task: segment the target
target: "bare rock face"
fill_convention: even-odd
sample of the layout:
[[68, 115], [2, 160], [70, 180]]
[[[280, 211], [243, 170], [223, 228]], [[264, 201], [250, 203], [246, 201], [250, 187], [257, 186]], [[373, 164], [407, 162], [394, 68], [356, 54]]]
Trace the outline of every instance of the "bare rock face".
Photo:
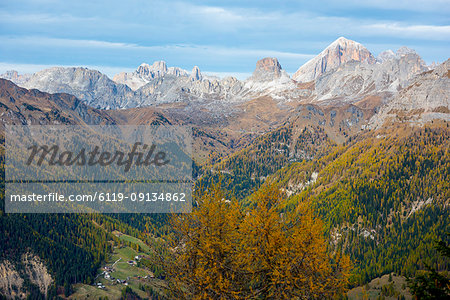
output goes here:
[[231, 100], [242, 91], [243, 85], [240, 81], [233, 77], [227, 77], [222, 79], [206, 78], [201, 74], [199, 68], [195, 68], [190, 76], [182, 76], [178, 77], [169, 75], [149, 81], [146, 85], [142, 87], [136, 92], [139, 98], [139, 106], [144, 106], [165, 103], [190, 101], [188, 102], [199, 101], [216, 101]]
[[[212, 78], [202, 75], [198, 67], [194, 67], [190, 75], [186, 71], [176, 67], [167, 67], [165, 62], [156, 62], [152, 65], [143, 64], [133, 73], [121, 73], [116, 76], [117, 81], [126, 81], [127, 85], [113, 81], [99, 71], [82, 68], [68, 68], [58, 67], [44, 70], [31, 75], [29, 79], [19, 85], [28, 89], [36, 89], [49, 93], [67, 93], [75, 96], [84, 103], [95, 108], [106, 109], [118, 109], [154, 105], [162, 103], [209, 100], [214, 101], [230, 100], [240, 93], [243, 83], [235, 78], [230, 77], [222, 79]], [[140, 86], [135, 92], [128, 85]], [[20, 76], [12, 71], [11, 76], [15, 77]]]
[[[50, 286], [54, 282], [46, 267], [39, 257], [30, 253], [24, 253], [21, 257], [21, 261], [15, 265], [7, 260], [0, 262], [0, 295], [3, 295], [10, 299], [26, 299], [29, 292], [24, 284], [25, 278], [38, 287], [40, 291], [43, 295], [47, 296]], [[18, 272], [21, 268], [24, 272]]]
[[332, 72], [327, 72], [315, 80], [315, 89], [318, 100], [338, 98], [345, 101], [350, 101], [359, 99], [363, 95], [374, 94], [382, 92], [388, 92], [392, 94], [396, 94], [401, 89], [409, 85], [411, 80], [418, 74], [429, 70], [425, 63], [418, 54], [413, 51], [403, 54], [396, 54], [392, 51], [386, 51], [381, 53], [376, 64], [370, 64], [353, 61], [347, 63], [340, 66]]
[[241, 97], [244, 99], [248, 99], [257, 98], [261, 96], [269, 96], [274, 99], [282, 101], [289, 101], [289, 99], [297, 96], [297, 85], [283, 69], [277, 59], [268, 57], [257, 61], [255, 69], [251, 77], [246, 80]]
[[394, 59], [397, 57], [395, 53], [391, 50], [390, 49], [385, 51], [384, 51], [379, 54], [377, 58], [377, 61], [381, 63]]
[[[163, 103], [182, 102], [195, 102], [232, 100], [241, 90], [243, 85], [240, 81], [233, 77], [229, 77], [221, 79], [213, 77], [205, 76], [202, 74], [198, 66], [194, 66], [190, 74], [184, 70], [174, 67], [166, 67], [165, 63], [156, 62], [150, 67], [151, 71], [143, 74], [142, 71], [140, 77], [145, 76], [146, 83], [136, 90], [136, 95], [134, 103], [135, 106], [142, 106], [155, 105]], [[159, 70], [158, 74], [155, 70]]]
[[198, 81], [202, 80], [202, 75], [199, 68], [197, 67], [199, 66], [195, 66], [192, 70], [190, 78], [194, 81]]
[[6, 125], [51, 125], [49, 124], [58, 125], [80, 125], [84, 124], [99, 125], [113, 125], [117, 123], [109, 114], [101, 110], [94, 109], [82, 102], [74, 96], [67, 94], [49, 94], [35, 90], [28, 90], [19, 86], [8, 80], [0, 79], [0, 131]]
[[138, 68], [136, 72], [138, 74], [142, 76], [143, 77], [155, 78], [156, 77], [161, 77], [166, 74], [168, 70], [167, 67], [166, 62], [162, 61], [155, 61], [152, 66], [149, 65], [145, 63], [141, 64]]
[[352, 61], [366, 62], [372, 64], [376, 62], [376, 60], [372, 54], [362, 45], [354, 41], [341, 37], [340, 37], [318, 55], [299, 68], [293, 76], [293, 79], [299, 82], [308, 82], [314, 80], [326, 72], [332, 70], [345, 63]]
[[19, 85], [24, 83], [30, 79], [31, 75], [32, 74], [27, 74], [19, 75], [18, 72], [14, 70], [9, 70], [11, 71], [7, 71], [3, 74], [0, 74], [0, 78], [6, 79], [11, 81]]
[[35, 73], [27, 78], [14, 72], [9, 72], [0, 76], [23, 82], [19, 86], [32, 88], [51, 93], [66, 93], [74, 95], [84, 103], [95, 108], [108, 109], [117, 109], [159, 105], [169, 103], [181, 102], [196, 108], [205, 108], [218, 114], [222, 112], [223, 107], [233, 108], [235, 104], [266, 96], [280, 102], [299, 101], [324, 104], [330, 103], [337, 104], [356, 103], [369, 96], [377, 96], [376, 108], [396, 96], [398, 92], [409, 85], [415, 76], [430, 69], [415, 51], [405, 47], [401, 48], [396, 52], [389, 50], [382, 53], [375, 59], [371, 53], [359, 43], [340, 37], [313, 59], [300, 68], [294, 76], [294, 80], [284, 71], [276, 58], [267, 57], [258, 61], [252, 76], [243, 82], [231, 77], [221, 79], [202, 74], [197, 65], [189, 72], [177, 67], [168, 67], [164, 61], [157, 61], [150, 65], [143, 62], [134, 72], [124, 72], [116, 75], [113, 81], [99, 71], [82, 68], [52, 68]]
[[396, 55], [399, 57], [410, 54], [416, 54], [417, 56], [417, 52], [414, 50], [405, 46], [403, 46], [397, 50]]
[[188, 74], [185, 70], [175, 67], [167, 67], [166, 62], [162, 61], [156, 61], [151, 65], [144, 63], [139, 66], [136, 71], [132, 72], [123, 72], [118, 74], [113, 77], [114, 82], [126, 85], [130, 88], [135, 91], [142, 87], [154, 79], [162, 78], [167, 75], [173, 76], [177, 77], [188, 76]]
[[22, 254], [22, 263], [30, 281], [38, 287], [41, 293], [47, 296], [51, 283], [52, 285], [53, 280], [47, 269], [47, 268], [38, 256], [33, 255], [29, 253]]
[[382, 126], [386, 121], [418, 123], [427, 122], [434, 119], [441, 119], [450, 121], [450, 59], [432, 70], [424, 72], [414, 78], [410, 85], [403, 89], [390, 101], [380, 109], [380, 112], [371, 119], [370, 125], [374, 128]]
[[253, 81], [271, 81], [275, 79], [280, 78], [282, 74], [282, 70], [281, 66], [278, 61], [277, 58], [273, 58], [267, 57], [260, 60], [256, 63], [256, 67], [253, 73], [252, 78]]
[[0, 262], [0, 294], [5, 296], [10, 299], [26, 299], [26, 291], [24, 288], [24, 279], [21, 277], [13, 264], [7, 260], [3, 260], [5, 261]]
[[[418, 53], [413, 49], [409, 48], [405, 46], [403, 46], [400, 48], [395, 52], [390, 49], [382, 52], [378, 55], [377, 59], [376, 59], [378, 63], [382, 63], [386, 62], [390, 60], [400, 59], [407, 56], [414, 57], [420, 57]], [[423, 65], [425, 65], [425, 62], [423, 62]]]
[[66, 93], [74, 95], [85, 103], [95, 108], [112, 109], [122, 108], [127, 106], [131, 106], [129, 102], [133, 100], [134, 92], [128, 86], [121, 84], [117, 84], [99, 71], [80, 67], [74, 68], [54, 67], [33, 74], [29, 80], [19, 86], [29, 89], [37, 89], [44, 92], [51, 93]]

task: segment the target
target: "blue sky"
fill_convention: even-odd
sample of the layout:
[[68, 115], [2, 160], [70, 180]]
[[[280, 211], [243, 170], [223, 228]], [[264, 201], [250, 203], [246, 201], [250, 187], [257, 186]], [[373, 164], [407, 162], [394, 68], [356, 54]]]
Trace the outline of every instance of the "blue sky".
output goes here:
[[74, 66], [85, 66], [98, 69], [111, 76], [122, 70], [134, 70], [143, 62], [151, 63], [156, 60], [165, 60], [169, 66], [177, 66], [190, 70], [196, 64], [203, 71], [214, 72], [220, 75], [231, 74], [244, 78], [252, 72], [258, 59], [269, 56], [277, 57], [285, 70], [290, 74], [340, 36], [355, 40], [363, 44], [375, 55], [386, 49], [395, 50], [404, 45], [414, 49], [429, 63], [449, 59], [450, 47], [450, 0], [438, 0], [420, 1], [415, 0], [315, 1], [268, 1], [264, 0], [244, 1], [202, 1], [106, 0], [100, 1], [16, 0], [0, 0], [0, 72], [14, 68], [22, 72], [33, 72], [53, 65]]

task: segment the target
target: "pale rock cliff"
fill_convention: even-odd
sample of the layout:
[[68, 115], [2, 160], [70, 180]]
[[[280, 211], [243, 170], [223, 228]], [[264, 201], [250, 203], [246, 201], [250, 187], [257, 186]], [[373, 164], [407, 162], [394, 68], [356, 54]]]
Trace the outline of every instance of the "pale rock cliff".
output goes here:
[[95, 108], [113, 109], [126, 107], [132, 105], [134, 93], [128, 86], [121, 84], [117, 84], [99, 71], [80, 67], [74, 68], [54, 67], [33, 74], [29, 80], [19, 86], [29, 89], [37, 89], [44, 92], [51, 93], [66, 93], [74, 95], [85, 103]]
[[326, 72], [334, 69], [341, 65], [351, 61], [368, 62], [366, 63], [373, 64], [376, 60], [372, 54], [361, 44], [343, 37], [340, 37], [318, 55], [299, 68], [293, 76], [293, 79], [299, 82], [308, 82], [314, 80]]
[[135, 91], [137, 90], [154, 79], [161, 78], [167, 75], [176, 76], [174, 77], [187, 76], [188, 72], [180, 68], [174, 67], [167, 67], [166, 62], [162, 61], [156, 61], [151, 65], [144, 63], [139, 66], [136, 71], [132, 72], [123, 72], [118, 74], [113, 77], [113, 81], [117, 83], [124, 84], [131, 88], [131, 89]]
[[450, 59], [437, 67], [433, 70], [427, 71], [415, 77], [413, 82], [407, 87], [403, 89], [390, 101], [381, 108], [379, 113], [373, 116], [370, 122], [370, 127], [374, 128], [381, 127], [386, 121], [399, 122], [423, 123], [435, 119], [442, 119], [450, 121]]

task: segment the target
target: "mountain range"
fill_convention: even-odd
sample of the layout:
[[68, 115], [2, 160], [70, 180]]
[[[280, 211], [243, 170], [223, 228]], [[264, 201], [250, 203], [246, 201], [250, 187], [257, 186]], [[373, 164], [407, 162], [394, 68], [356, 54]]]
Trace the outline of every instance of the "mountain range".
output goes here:
[[[383, 52], [376, 59], [362, 44], [340, 37], [314, 58], [305, 64], [291, 77], [284, 71], [276, 58], [264, 58], [256, 63], [256, 68], [252, 76], [244, 81], [240, 81], [233, 77], [219, 78], [203, 75], [196, 65], [191, 72], [175, 67], [168, 67], [164, 61], [156, 61], [151, 65], [143, 63], [133, 72], [125, 72], [115, 75], [112, 80], [98, 71], [84, 68], [67, 68], [59, 67], [47, 69], [33, 74], [18, 75], [16, 71], [10, 71], [0, 76], [28, 89], [34, 88], [51, 93], [63, 92], [73, 94], [90, 106], [103, 109], [117, 109], [160, 105], [164, 103], [189, 102], [197, 102], [205, 107], [224, 100], [231, 103], [241, 103], [259, 96], [269, 96], [280, 101], [303, 100], [311, 102], [345, 96], [347, 101], [359, 100], [354, 95], [365, 95], [383, 92], [395, 92], [406, 85], [416, 75], [429, 69], [419, 55], [410, 49], [403, 47], [395, 53], [390, 50]], [[311, 82], [315, 85], [312, 93], [302, 88], [304, 84]]]
[[[264, 58], [258, 61], [252, 76], [242, 81], [232, 77], [219, 78], [202, 74], [197, 65], [189, 72], [177, 67], [168, 67], [164, 61], [156, 61], [151, 65], [144, 63], [139, 66], [136, 71], [119, 73], [112, 79], [98, 71], [80, 67], [74, 68], [55, 67], [30, 74], [19, 75], [16, 71], [9, 71], [0, 76], [28, 89], [36, 89], [49, 93], [67, 93], [75, 96], [82, 102], [94, 108], [110, 110], [146, 107], [158, 108], [167, 115], [184, 123], [207, 127], [213, 131], [228, 131], [232, 137], [230, 143], [237, 143], [243, 136], [254, 137], [278, 126], [295, 115], [299, 105], [317, 105], [322, 109], [350, 105], [354, 105], [359, 109], [372, 109], [375, 114], [370, 122], [366, 114], [363, 121], [358, 122], [358, 130], [372, 124], [380, 124], [391, 101], [399, 101], [399, 92], [421, 79], [420, 74], [436, 67], [427, 65], [415, 51], [404, 46], [395, 52], [388, 50], [381, 53], [376, 57], [362, 45], [356, 42], [340, 37], [315, 57], [306, 63], [291, 77], [285, 72], [276, 58]], [[424, 109], [422, 101], [407, 101], [407, 105], [403, 106], [403, 110], [414, 112]], [[432, 101], [441, 103], [435, 106], [444, 106], [449, 97], [444, 92], [443, 99], [427, 99], [427, 105], [433, 106]], [[428, 114], [428, 118], [434, 117], [448, 119], [446, 112], [439, 114]], [[355, 122], [347, 122], [347, 127], [355, 126]], [[379, 121], [376, 111], [383, 111]], [[442, 80], [443, 89], [448, 88]], [[440, 68], [446, 69], [446, 62]], [[416, 95], [420, 95], [421, 91], [416, 91]]]
[[[190, 124], [202, 131], [214, 147], [200, 143], [196, 152], [200, 161], [208, 160], [211, 152], [218, 152], [218, 156], [227, 155], [245, 146], [256, 137], [295, 119], [300, 125], [319, 126], [338, 143], [365, 129], [379, 127], [395, 113], [403, 115], [400, 119], [421, 123], [423, 118], [430, 120], [434, 118], [449, 120], [448, 107], [448, 80], [445, 76], [445, 71], [448, 67], [448, 61], [438, 66], [428, 66], [414, 50], [403, 47], [394, 52], [390, 50], [382, 52], [376, 57], [362, 45], [356, 42], [340, 37], [315, 57], [306, 63], [291, 77], [284, 70], [277, 59], [269, 57], [259, 60], [251, 77], [242, 81], [232, 77], [220, 78], [204, 75], [196, 65], [190, 72], [177, 67], [168, 67], [164, 61], [157, 61], [150, 65], [143, 62], [136, 71], [119, 73], [112, 79], [98, 71], [80, 67], [73, 68], [56, 67], [29, 74], [20, 75], [15, 71], [8, 71], [0, 77], [11, 81], [24, 88], [50, 93], [64, 93], [73, 95], [82, 103], [115, 116], [124, 123], [132, 119], [139, 123], [144, 121], [136, 117], [157, 112], [169, 120], [175, 120], [182, 124]], [[405, 95], [415, 95], [413, 100]], [[436, 83], [430, 88], [429, 81]], [[146, 108], [142, 114], [140, 108]]]
[[[331, 251], [341, 251], [350, 257], [354, 265], [351, 281], [352, 286], [363, 285], [375, 278], [394, 272], [398, 275], [413, 277], [434, 263], [447, 270], [449, 263], [436, 255], [433, 240], [449, 240], [444, 233], [449, 232], [449, 187], [450, 59], [438, 65], [428, 66], [415, 51], [406, 47], [385, 51], [376, 56], [361, 44], [341, 37], [290, 76], [275, 57], [267, 57], [257, 61], [253, 75], [243, 81], [232, 77], [219, 78], [203, 74], [196, 65], [191, 71], [169, 66], [163, 61], [140, 65], [134, 72], [122, 72], [111, 78], [98, 71], [81, 67], [56, 67], [29, 74], [8, 71], [0, 76], [0, 126], [13, 125], [75, 124], [80, 125], [188, 125], [193, 127], [194, 186], [197, 193], [214, 179], [245, 207], [253, 206], [255, 191], [274, 183], [286, 194], [285, 209], [306, 201], [324, 222], [325, 235]], [[12, 298], [30, 295], [68, 295], [76, 282], [75, 299], [98, 295], [119, 298], [121, 285], [108, 285], [109, 292], [95, 286], [100, 268], [122, 259], [121, 271], [114, 275], [130, 281], [133, 291], [144, 297], [164, 294], [155, 282], [164, 279], [164, 271], [143, 262], [131, 267], [127, 262], [138, 254], [153, 255], [148, 246], [171, 230], [165, 216], [129, 215], [17, 215], [4, 213], [4, 207], [0, 207], [1, 246], [0, 265], [0, 293]], [[143, 279], [150, 274], [158, 279]], [[136, 289], [140, 283], [145, 289]]]

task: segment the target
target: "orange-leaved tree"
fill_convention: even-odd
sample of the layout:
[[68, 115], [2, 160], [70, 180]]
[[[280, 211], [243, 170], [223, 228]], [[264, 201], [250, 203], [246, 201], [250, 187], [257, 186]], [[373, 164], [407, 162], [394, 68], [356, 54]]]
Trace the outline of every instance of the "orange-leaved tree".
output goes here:
[[192, 213], [175, 215], [172, 217], [173, 234], [165, 239], [164, 247], [169, 250], [159, 256], [165, 272], [168, 292], [173, 298], [184, 299], [280, 299], [329, 298], [345, 292], [350, 265], [348, 258], [339, 254], [330, 255], [326, 250], [326, 241], [323, 236], [322, 223], [304, 202], [292, 210], [282, 209], [285, 197], [275, 185], [265, 186], [254, 194], [252, 199], [255, 206], [243, 209], [236, 200], [227, 198], [218, 185], [213, 185], [196, 198]]
[[326, 241], [323, 235], [323, 223], [316, 217], [307, 203], [300, 203], [294, 210], [283, 209], [285, 196], [275, 185], [265, 185], [252, 196], [256, 206], [246, 215], [240, 229], [241, 252], [237, 255], [244, 269], [252, 274], [250, 287], [252, 298], [291, 299], [299, 298], [304, 299], [329, 298], [343, 293], [348, 285], [347, 279], [349, 275], [350, 263], [347, 256], [343, 256], [338, 253], [331, 257], [326, 250]]

